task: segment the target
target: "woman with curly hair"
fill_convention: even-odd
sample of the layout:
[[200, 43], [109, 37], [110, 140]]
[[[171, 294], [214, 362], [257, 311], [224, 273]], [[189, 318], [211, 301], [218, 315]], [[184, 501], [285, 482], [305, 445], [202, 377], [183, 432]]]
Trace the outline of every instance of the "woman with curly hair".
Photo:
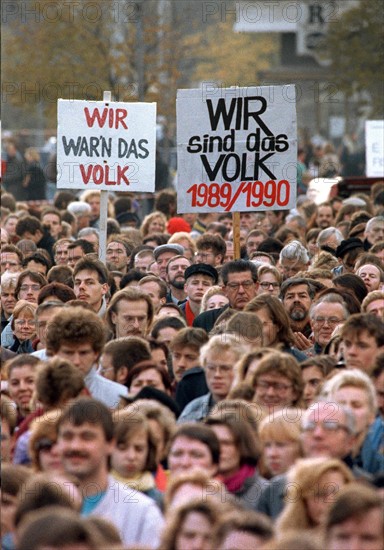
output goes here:
[[150, 234], [155, 233], [164, 233], [166, 226], [167, 220], [165, 216], [161, 211], [155, 211], [145, 217], [141, 225], [140, 230], [143, 237], [145, 237]]

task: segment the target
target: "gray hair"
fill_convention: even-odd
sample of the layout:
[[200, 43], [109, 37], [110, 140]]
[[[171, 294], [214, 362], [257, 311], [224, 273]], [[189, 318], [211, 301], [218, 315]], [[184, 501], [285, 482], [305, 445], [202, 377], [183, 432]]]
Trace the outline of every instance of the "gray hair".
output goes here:
[[95, 235], [98, 239], [99, 237], [99, 232], [96, 228], [90, 227], [85, 227], [80, 230], [77, 235], [77, 238], [83, 238], [90, 235]]
[[76, 216], [80, 216], [88, 214], [90, 214], [92, 210], [91, 211], [91, 207], [87, 202], [79, 201], [75, 201], [68, 204], [67, 209], [69, 212]]
[[379, 222], [384, 222], [384, 216], [380, 216], [377, 216], [370, 219], [366, 224], [365, 230], [367, 231], [371, 230], [374, 225]]
[[335, 235], [337, 241], [337, 245], [341, 245], [340, 244], [344, 239], [344, 237], [342, 233], [337, 228], [333, 227], [329, 227], [327, 228], [322, 230], [319, 234], [317, 240], [317, 246], [320, 247], [331, 237]]
[[[332, 401], [324, 397], [320, 397], [315, 401], [314, 401], [308, 409], [306, 409], [303, 415], [301, 424], [303, 428], [303, 426], [307, 415], [318, 407], [317, 406], [321, 404], [334, 405], [336, 406], [336, 410], [340, 410], [344, 414], [345, 418], [346, 429], [350, 435], [356, 435], [356, 419], [353, 410], [349, 407], [343, 404]], [[333, 410], [329, 410], [331, 416], [332, 414]], [[332, 420], [332, 417], [329, 418]]]
[[291, 260], [295, 260], [300, 263], [309, 264], [309, 257], [307, 249], [304, 247], [300, 241], [295, 240], [290, 242], [281, 250], [280, 255], [280, 261], [283, 259]]
[[343, 299], [341, 295], [334, 293], [330, 293], [322, 297], [311, 305], [309, 315], [311, 320], [313, 319], [315, 310], [317, 306], [323, 303], [334, 304], [340, 304], [343, 308], [344, 319], [346, 320], [350, 315], [347, 304]]
[[306, 228], [306, 222], [304, 218], [300, 215], [296, 214], [289, 214], [286, 218], [285, 220], [286, 224], [290, 222], [297, 222], [298, 226], [302, 228]]
[[326, 381], [321, 391], [321, 395], [326, 398], [333, 399], [336, 392], [343, 387], [350, 386], [362, 389], [366, 392], [370, 410], [376, 415], [378, 405], [375, 387], [372, 381], [368, 375], [360, 369], [347, 369], [339, 372], [330, 379]]

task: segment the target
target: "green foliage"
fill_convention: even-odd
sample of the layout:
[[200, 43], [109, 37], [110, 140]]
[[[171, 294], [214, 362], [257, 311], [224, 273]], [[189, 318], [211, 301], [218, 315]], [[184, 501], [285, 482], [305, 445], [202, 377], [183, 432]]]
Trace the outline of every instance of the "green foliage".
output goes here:
[[327, 38], [327, 53], [332, 62], [331, 68], [334, 74], [335, 82], [348, 98], [359, 93], [361, 97], [368, 93], [370, 99], [362, 99], [361, 106], [368, 103], [371, 110], [369, 117], [384, 117], [383, 93], [384, 89], [384, 34], [383, 5], [382, 0], [361, 0], [360, 7], [352, 8], [342, 16], [339, 21], [330, 25]]

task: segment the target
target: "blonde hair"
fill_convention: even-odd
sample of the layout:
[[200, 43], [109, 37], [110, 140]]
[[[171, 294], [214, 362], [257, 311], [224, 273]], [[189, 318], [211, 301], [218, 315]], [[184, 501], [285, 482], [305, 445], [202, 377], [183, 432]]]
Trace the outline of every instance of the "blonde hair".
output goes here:
[[33, 147], [30, 147], [25, 150], [25, 155], [26, 159], [28, 156], [30, 160], [37, 163], [40, 161], [40, 154], [37, 148]]
[[168, 241], [169, 244], [181, 244], [182, 239], [183, 240], [187, 240], [191, 249], [193, 254], [197, 251], [195, 242], [191, 236], [189, 232], [179, 231], [181, 232], [176, 232], [172, 235]]
[[321, 477], [326, 473], [330, 471], [337, 471], [342, 474], [346, 483], [352, 482], [354, 477], [350, 469], [341, 461], [337, 459], [324, 459], [324, 457], [298, 459], [295, 464], [288, 472], [288, 482], [286, 490], [286, 504], [282, 512], [277, 521], [276, 527], [279, 532], [284, 532], [292, 530], [308, 529], [313, 526], [307, 511], [306, 500], [311, 495], [316, 496], [319, 491], [319, 482]]
[[207, 359], [207, 355], [212, 352], [216, 352], [219, 358], [223, 352], [232, 352], [236, 357], [235, 362], [243, 355], [245, 351], [244, 346], [241, 345], [235, 337], [227, 334], [223, 334], [219, 335], [212, 336], [208, 342], [201, 348], [200, 353], [200, 360], [203, 367], [206, 365]]
[[140, 230], [143, 237], [146, 237], [149, 233], [149, 227], [150, 223], [159, 217], [162, 221], [164, 226], [163, 231], [164, 232], [166, 228], [167, 220], [165, 216], [162, 212], [158, 211], [154, 211], [146, 216], [145, 217], [141, 225]]
[[58, 409], [43, 413], [43, 416], [38, 417], [32, 422], [30, 430], [32, 431], [29, 440], [29, 456], [31, 457], [32, 467], [35, 472], [42, 471], [40, 465], [38, 444], [39, 440], [46, 439], [50, 439], [55, 445], [58, 435], [58, 422], [62, 414], [61, 410]]
[[205, 292], [205, 293], [202, 299], [200, 311], [201, 313], [207, 311], [207, 303], [210, 298], [215, 295], [220, 295], [224, 297], [226, 297], [226, 296], [220, 285], [215, 285], [211, 287]]
[[376, 390], [370, 377], [366, 373], [359, 369], [347, 369], [337, 373], [333, 377], [326, 381], [322, 389], [322, 395], [325, 397], [333, 398], [335, 393], [342, 388], [347, 387], [353, 387], [361, 389], [365, 391], [370, 409], [375, 415], [378, 407]]
[[380, 299], [384, 300], [384, 291], [377, 290], [375, 291], [369, 292], [365, 298], [364, 299], [361, 306], [361, 310], [362, 314], [367, 312], [367, 308], [372, 301], [380, 300]]
[[205, 471], [199, 469], [185, 472], [171, 476], [164, 497], [164, 506], [166, 513], [172, 505], [172, 501], [179, 488], [186, 484], [194, 485], [200, 487], [202, 492], [202, 498], [209, 493], [212, 493], [212, 484], [216, 484], [216, 489], [215, 494], [221, 495], [225, 494], [226, 490], [219, 480], [215, 480]]
[[289, 408], [287, 407], [270, 414], [262, 420], [259, 426], [259, 436], [262, 443], [263, 443], [270, 439], [274, 440], [300, 442], [301, 430], [301, 426], [300, 424], [303, 411], [302, 409], [293, 407]]

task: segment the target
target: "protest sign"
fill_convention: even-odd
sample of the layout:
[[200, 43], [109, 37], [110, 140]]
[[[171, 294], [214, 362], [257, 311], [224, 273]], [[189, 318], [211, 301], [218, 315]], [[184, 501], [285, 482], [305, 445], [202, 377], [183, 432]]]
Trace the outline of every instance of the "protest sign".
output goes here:
[[103, 101], [64, 100], [58, 99], [58, 124], [57, 157], [58, 178], [57, 187], [82, 190], [89, 189], [116, 191], [129, 191], [154, 192], [155, 186], [156, 109], [156, 103], [128, 103]]
[[366, 150], [366, 177], [373, 177], [384, 178], [384, 120], [372, 120], [365, 122]]
[[279, 210], [294, 208], [296, 200], [297, 153], [296, 107], [296, 94], [294, 85], [285, 86], [216, 88], [206, 89], [178, 90], [177, 97], [178, 196], [178, 212]]

